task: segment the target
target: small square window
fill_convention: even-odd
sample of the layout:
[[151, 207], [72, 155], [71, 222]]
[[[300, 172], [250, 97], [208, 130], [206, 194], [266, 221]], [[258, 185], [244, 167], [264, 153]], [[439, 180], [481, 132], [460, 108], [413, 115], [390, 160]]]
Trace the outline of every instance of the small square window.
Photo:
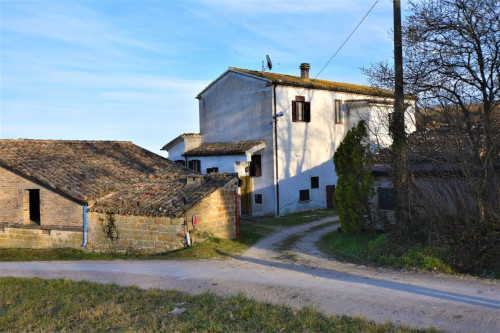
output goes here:
[[310, 199], [309, 194], [309, 190], [300, 190], [299, 193], [300, 198], [300, 202], [302, 202], [309, 201]]
[[395, 192], [394, 188], [378, 188], [378, 207], [379, 209], [388, 210], [395, 210], [396, 205], [396, 201]]
[[311, 188], [319, 188], [319, 177], [315, 176], [316, 177], [311, 177]]
[[262, 204], [262, 194], [257, 194], [253, 195], [255, 196], [255, 203], [258, 204]]
[[217, 173], [219, 172], [218, 167], [214, 167], [210, 168], [207, 168], [206, 171], [207, 174], [213, 173]]

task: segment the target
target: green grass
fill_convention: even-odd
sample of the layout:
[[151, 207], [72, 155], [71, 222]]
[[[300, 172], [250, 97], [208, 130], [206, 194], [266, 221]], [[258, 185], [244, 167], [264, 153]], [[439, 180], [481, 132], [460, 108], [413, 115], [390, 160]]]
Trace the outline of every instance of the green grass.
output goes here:
[[376, 235], [369, 233], [361, 233], [349, 235], [344, 233], [335, 232], [324, 236], [318, 244], [321, 250], [335, 257], [358, 263], [387, 266], [399, 268], [416, 268], [421, 270], [436, 271], [447, 273], [453, 273], [452, 268], [441, 260], [438, 252], [431, 247], [422, 247], [417, 245], [404, 247], [397, 247], [389, 246], [386, 235]]
[[[0, 331], [5, 332], [34, 331], [51, 332], [55, 331], [78, 332], [94, 332], [113, 331], [136, 332], [152, 331], [175, 332], [426, 332], [390, 323], [376, 324], [365, 319], [342, 316], [324, 316], [312, 307], [294, 310], [286, 306], [258, 302], [239, 295], [222, 298], [213, 294], [189, 295], [179, 291], [151, 289], [143, 290], [136, 287], [121, 287], [111, 284], [103, 285], [87, 282], [76, 282], [68, 280], [56, 280], [9, 278], [0, 278]], [[179, 314], [171, 313], [176, 309], [181, 309]]]
[[275, 217], [254, 219], [242, 219], [240, 225], [240, 231], [242, 238], [238, 240], [231, 240], [208, 236], [195, 235], [195, 244], [191, 247], [171, 252], [154, 255], [146, 255], [134, 254], [130, 255], [114, 253], [107, 254], [86, 252], [82, 250], [69, 248], [49, 249], [0, 249], [0, 261], [35, 261], [66, 260], [99, 260], [132, 259], [165, 260], [172, 259], [181, 260], [204, 259], [215, 259], [222, 260], [228, 258], [226, 254], [240, 254], [267, 234], [277, 231], [289, 226], [294, 226], [314, 221], [326, 217], [335, 215], [332, 211], [314, 211], [298, 213], [276, 218]]

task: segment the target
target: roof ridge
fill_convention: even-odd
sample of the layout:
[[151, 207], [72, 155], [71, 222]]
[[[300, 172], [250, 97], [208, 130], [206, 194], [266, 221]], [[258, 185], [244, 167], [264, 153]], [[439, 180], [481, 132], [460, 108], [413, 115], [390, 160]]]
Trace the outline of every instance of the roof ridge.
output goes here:
[[65, 139], [37, 139], [23, 138], [19, 138], [15, 139], [11, 138], [6, 139], [0, 138], [1, 141], [16, 141], [47, 142], [73, 142], [77, 143], [84, 142], [90, 142], [94, 143], [107, 142], [126, 143], [130, 143], [133, 144], [133, 142], [132, 141], [124, 140], [87, 140]]

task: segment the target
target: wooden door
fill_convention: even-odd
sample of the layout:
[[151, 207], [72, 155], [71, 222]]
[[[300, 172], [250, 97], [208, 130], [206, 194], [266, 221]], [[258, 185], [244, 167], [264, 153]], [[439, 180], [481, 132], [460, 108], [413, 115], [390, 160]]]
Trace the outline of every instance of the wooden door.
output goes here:
[[248, 176], [243, 176], [239, 178], [242, 180], [242, 186], [240, 187], [241, 193], [241, 214], [243, 215], [247, 215], [252, 213], [252, 178]]
[[334, 199], [335, 185], [327, 185], [326, 188], [326, 194], [327, 208], [329, 209], [333, 209], [335, 208], [334, 203]]

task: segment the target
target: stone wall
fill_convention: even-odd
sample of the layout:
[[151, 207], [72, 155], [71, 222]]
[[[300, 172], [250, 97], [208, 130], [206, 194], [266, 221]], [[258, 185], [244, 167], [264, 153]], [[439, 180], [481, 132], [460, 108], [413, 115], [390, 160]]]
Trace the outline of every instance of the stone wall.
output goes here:
[[[198, 218], [198, 223], [196, 227], [196, 232], [201, 233], [206, 232], [215, 236], [223, 238], [232, 239], [236, 238], [236, 225], [235, 196], [237, 192], [237, 181], [231, 181], [223, 187], [214, 192], [187, 212], [187, 218], [189, 222], [193, 221], [191, 216], [196, 215]], [[190, 230], [193, 228], [192, 223], [189, 224]]]
[[[94, 212], [88, 214], [88, 248], [100, 252], [150, 253], [157, 253], [175, 250], [184, 247], [182, 234], [185, 232], [184, 217], [175, 218], [138, 216], [114, 214], [116, 232], [111, 236], [116, 239], [107, 238], [102, 225], [109, 223], [109, 215]], [[223, 187], [212, 193], [186, 213], [186, 217], [190, 223], [193, 215], [198, 215], [198, 223], [193, 237], [196, 241], [202, 239], [195, 235], [205, 232], [223, 238], [234, 238], [236, 233], [235, 224], [235, 197], [237, 186], [236, 181], [232, 181]], [[189, 231], [193, 231], [193, 224], [188, 223]]]
[[99, 252], [152, 253], [165, 252], [183, 247], [180, 234], [183, 230], [182, 224], [184, 218], [174, 219], [166, 217], [153, 217], [113, 214], [116, 231], [111, 235], [113, 239], [109, 238], [106, 234], [103, 228], [103, 224], [108, 224], [110, 220], [110, 215], [100, 213], [92, 212], [88, 214], [88, 242], [87, 247], [92, 250]]
[[0, 223], [11, 223], [23, 225], [37, 225], [38, 223], [29, 220], [29, 211], [28, 190], [39, 190], [40, 196], [40, 226], [62, 226], [66, 227], [70, 226], [83, 228], [83, 206], [80, 205], [52, 191], [12, 172], [4, 168], [0, 167]]
[[83, 238], [82, 229], [76, 230], [41, 229], [40, 227], [20, 226], [7, 226], [3, 224], [0, 224], [0, 248], [54, 248], [65, 247], [80, 248]]
[[[0, 167], [0, 247], [17, 247], [40, 248], [67, 247], [80, 248], [83, 241], [83, 206], [76, 203], [54, 192], [24, 178], [10, 171]], [[156, 253], [174, 250], [183, 247], [184, 220], [192, 221], [192, 215], [198, 215], [198, 222], [195, 234], [205, 232], [223, 238], [234, 238], [236, 233], [235, 224], [235, 196], [237, 189], [237, 181], [233, 180], [203, 199], [183, 216], [178, 218], [138, 216], [114, 215], [117, 234], [118, 238], [112, 240], [105, 235], [102, 225], [109, 221], [109, 215], [92, 212], [88, 212], [88, 240], [86, 250], [103, 252]], [[26, 190], [35, 189], [40, 190], [40, 224], [30, 221], [26, 206]], [[189, 230], [193, 232], [193, 223], [188, 223]], [[198, 236], [194, 235], [195, 240], [200, 240]]]

